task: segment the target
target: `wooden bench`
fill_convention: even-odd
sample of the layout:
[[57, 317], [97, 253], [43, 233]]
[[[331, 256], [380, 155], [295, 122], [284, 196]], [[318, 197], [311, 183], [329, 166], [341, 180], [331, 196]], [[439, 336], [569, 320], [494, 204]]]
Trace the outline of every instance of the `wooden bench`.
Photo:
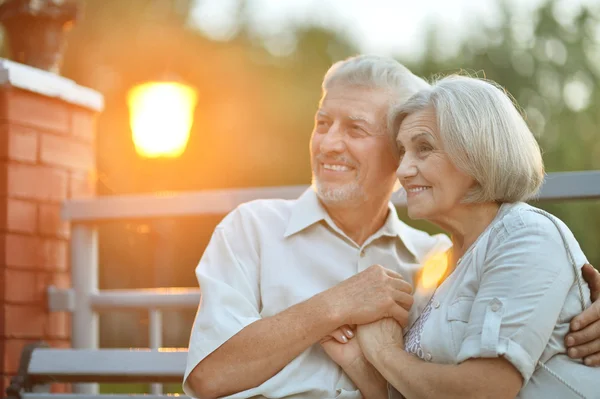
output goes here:
[[185, 371], [187, 351], [185, 349], [167, 350], [132, 349], [99, 349], [95, 350], [79, 349], [53, 349], [42, 343], [36, 343], [28, 346], [23, 350], [18, 374], [11, 379], [11, 383], [6, 393], [8, 399], [69, 399], [80, 398], [84, 399], [101, 398], [122, 399], [139, 397], [154, 399], [170, 397], [187, 398], [186, 396], [169, 394], [158, 395], [148, 394], [139, 395], [129, 394], [82, 394], [78, 393], [66, 394], [50, 394], [50, 383], [181, 383]]

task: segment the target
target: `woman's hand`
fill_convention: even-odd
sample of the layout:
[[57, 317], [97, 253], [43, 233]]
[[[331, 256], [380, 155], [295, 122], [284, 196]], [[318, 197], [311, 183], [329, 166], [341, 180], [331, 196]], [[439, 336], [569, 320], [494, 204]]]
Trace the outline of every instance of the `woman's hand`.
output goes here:
[[351, 367], [356, 361], [363, 359], [363, 354], [358, 342], [355, 338], [355, 332], [350, 326], [346, 325], [337, 329], [327, 336], [323, 338], [320, 342], [325, 351], [331, 359], [344, 369]]
[[385, 318], [369, 324], [358, 326], [357, 331], [358, 342], [366, 358], [372, 363], [377, 354], [394, 346], [403, 349], [404, 345], [403, 332], [401, 327], [395, 319], [391, 318]]

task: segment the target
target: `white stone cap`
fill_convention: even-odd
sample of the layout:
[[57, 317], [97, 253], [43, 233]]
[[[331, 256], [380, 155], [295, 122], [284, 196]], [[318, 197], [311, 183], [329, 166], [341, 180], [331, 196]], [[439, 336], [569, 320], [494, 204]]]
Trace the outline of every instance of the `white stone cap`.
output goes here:
[[67, 102], [99, 112], [104, 109], [104, 98], [102, 94], [89, 88], [78, 85], [74, 81], [58, 75], [26, 65], [17, 63], [6, 59], [0, 58], [0, 85], [9, 85], [13, 87], [51, 97], [58, 98]]

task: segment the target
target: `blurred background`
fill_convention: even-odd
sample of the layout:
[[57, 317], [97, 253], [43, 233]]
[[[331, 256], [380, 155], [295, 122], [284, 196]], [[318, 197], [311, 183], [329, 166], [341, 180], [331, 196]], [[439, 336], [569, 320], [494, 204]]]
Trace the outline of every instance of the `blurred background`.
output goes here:
[[[548, 172], [600, 169], [600, 88], [600, 0], [419, 0], [368, 0], [86, 0], [83, 15], [70, 32], [61, 74], [104, 94], [106, 107], [97, 120], [97, 188], [100, 195], [305, 184], [311, 183], [308, 145], [323, 75], [332, 63], [360, 52], [394, 56], [418, 75], [430, 79], [437, 74], [464, 71], [498, 81], [517, 99], [541, 145]], [[100, 231], [100, 288], [136, 288], [166, 286], [196, 287], [194, 270], [220, 217], [170, 219], [156, 223], [144, 220], [102, 225]], [[131, 89], [142, 83], [167, 80], [178, 81], [194, 89], [195, 96], [189, 140], [173, 157], [149, 158], [136, 151], [129, 122], [132, 109], [127, 101]], [[600, 207], [597, 201], [558, 203], [545, 203], [541, 206], [563, 219], [572, 228], [592, 263], [600, 267]], [[148, 346], [147, 313], [102, 315], [101, 347]], [[186, 347], [193, 318], [193, 311], [165, 312], [164, 346]], [[408, 222], [430, 232], [439, 232], [429, 224]], [[0, 57], [7, 57], [6, 49], [0, 36]]]

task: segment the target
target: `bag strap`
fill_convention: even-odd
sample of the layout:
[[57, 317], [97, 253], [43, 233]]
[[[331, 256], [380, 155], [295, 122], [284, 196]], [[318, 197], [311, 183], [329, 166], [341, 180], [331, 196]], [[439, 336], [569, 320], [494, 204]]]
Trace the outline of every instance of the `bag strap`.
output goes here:
[[[562, 229], [554, 216], [545, 211], [535, 208], [529, 210], [545, 216], [552, 221], [557, 228], [564, 244], [568, 257], [573, 269], [578, 285], [582, 310], [585, 310], [586, 303], [583, 291], [583, 284], [580, 277], [579, 268], [578, 268], [570, 247]], [[538, 359], [537, 365], [541, 367], [560, 382], [571, 390], [580, 397], [585, 399], [585, 396], [574, 387], [562, 378]]]
[[577, 265], [567, 240], [562, 229], [558, 223], [555, 217], [547, 212], [536, 208], [534, 208], [529, 210], [547, 217], [549, 219], [550, 219], [557, 228], [564, 244], [570, 262], [572, 266], [579, 289], [580, 299], [582, 307], [582, 311], [584, 311], [586, 307], [586, 302], [585, 297], [583, 293], [583, 285], [582, 281], [580, 277], [579, 269]]

